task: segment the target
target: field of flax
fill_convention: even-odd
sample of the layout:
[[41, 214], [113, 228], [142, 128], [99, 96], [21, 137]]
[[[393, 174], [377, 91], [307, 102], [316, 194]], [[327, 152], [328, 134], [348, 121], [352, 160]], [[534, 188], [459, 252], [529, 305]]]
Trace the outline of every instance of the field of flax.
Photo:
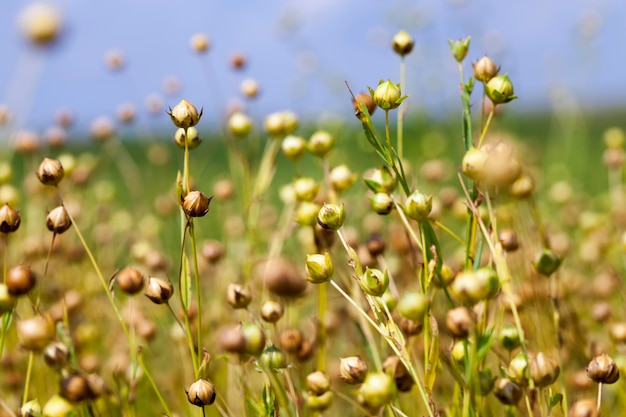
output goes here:
[[[513, 83], [489, 57], [467, 64], [470, 38], [450, 42], [451, 56], [459, 65], [459, 120], [429, 126], [403, 110], [401, 84], [383, 80], [362, 93], [368, 86], [345, 86], [356, 116], [349, 125], [305, 126], [291, 110], [267, 115], [260, 126], [242, 111], [229, 114], [222, 134], [201, 141], [202, 109], [184, 99], [170, 108], [172, 140], [121, 142], [112, 126], [99, 125], [92, 142], [67, 144], [57, 134], [44, 144], [23, 135], [4, 148], [0, 172], [0, 232], [4, 280], [0, 287], [0, 416], [384, 416], [617, 416], [626, 405], [626, 391], [618, 376], [626, 364], [623, 284], [626, 216], [623, 183], [624, 131], [601, 123], [586, 125], [570, 114], [558, 114], [552, 119], [504, 123], [503, 113], [516, 104]], [[399, 32], [388, 53], [399, 56], [401, 74], [414, 42], [406, 32]], [[47, 43], [55, 34], [35, 33], [33, 41]], [[193, 44], [203, 51], [201, 35]]]

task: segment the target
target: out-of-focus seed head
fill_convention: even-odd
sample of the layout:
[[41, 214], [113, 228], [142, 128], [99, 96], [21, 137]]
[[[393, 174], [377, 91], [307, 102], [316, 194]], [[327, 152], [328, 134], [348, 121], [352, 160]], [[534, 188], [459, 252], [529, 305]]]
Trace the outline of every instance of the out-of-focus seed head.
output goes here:
[[128, 294], [133, 295], [139, 292], [144, 288], [145, 282], [145, 277], [141, 272], [134, 268], [130, 267], [126, 267], [121, 271], [117, 274], [116, 281], [120, 289], [124, 292]]
[[320, 412], [325, 410], [329, 408], [334, 398], [334, 395], [332, 391], [328, 391], [320, 395], [305, 395], [306, 403], [307, 407], [313, 411], [317, 411]]
[[392, 355], [386, 358], [383, 364], [383, 371], [387, 374], [393, 377], [396, 388], [401, 392], [406, 392], [410, 391], [414, 384], [414, 381], [407, 369], [398, 356]]
[[103, 116], [95, 119], [91, 122], [90, 129], [90, 134], [93, 139], [97, 142], [103, 143], [108, 140], [115, 135], [115, 126], [112, 120], [107, 117]]
[[479, 371], [479, 381], [480, 395], [485, 396], [489, 394], [493, 390], [495, 383], [496, 378], [492, 374], [491, 370], [488, 368], [483, 370]]
[[408, 217], [417, 221], [422, 221], [426, 219], [430, 213], [432, 209], [432, 195], [426, 195], [416, 190], [408, 197], [405, 203], [404, 208], [404, 212]]
[[74, 411], [74, 407], [69, 401], [57, 394], [55, 394], [47, 401], [42, 410], [43, 416], [48, 417], [67, 417], [71, 415]]
[[521, 174], [510, 186], [509, 191], [510, 195], [516, 198], [522, 199], [530, 197], [533, 193], [535, 189], [535, 183], [531, 176], [525, 174]]
[[287, 135], [283, 140], [281, 144], [281, 148], [284, 155], [288, 158], [293, 161], [298, 161], [303, 155], [307, 148], [307, 142], [303, 137], [299, 136], [291, 135]]
[[330, 380], [324, 372], [320, 371], [316, 371], [307, 375], [306, 380], [306, 384], [307, 390], [315, 396], [319, 396], [330, 390]]
[[576, 401], [569, 409], [568, 417], [600, 417], [600, 412], [596, 404], [596, 400], [592, 399], [584, 399]]
[[286, 356], [284, 352], [273, 345], [272, 345], [265, 349], [259, 358], [262, 364], [272, 372], [277, 370], [287, 368], [287, 360]]
[[495, 62], [485, 55], [473, 64], [473, 74], [475, 79], [481, 82], [486, 83], [490, 80], [497, 75], [500, 69], [495, 63]]
[[272, 137], [281, 139], [293, 133], [298, 126], [298, 118], [293, 112], [287, 111], [281, 111], [269, 114], [264, 121], [264, 127], [266, 132]]
[[374, 411], [387, 404], [391, 401], [395, 393], [395, 386], [393, 378], [388, 374], [381, 372], [373, 372], [368, 373], [359, 390], [358, 402], [369, 410]]
[[67, 364], [70, 357], [69, 353], [69, 349], [67, 345], [61, 342], [52, 342], [45, 347], [43, 351], [43, 358], [45, 363], [54, 370], [59, 371], [64, 368]]
[[20, 225], [21, 221], [21, 217], [18, 211], [14, 209], [6, 202], [0, 209], [0, 232], [6, 234], [11, 233], [17, 231]]
[[126, 124], [132, 123], [135, 119], [136, 115], [136, 110], [135, 106], [131, 103], [124, 103], [119, 105], [116, 112], [119, 122]]
[[203, 243], [201, 251], [202, 255], [209, 263], [214, 264], [218, 262], [223, 258], [225, 251], [224, 246], [221, 242], [214, 240], [210, 240]]
[[218, 339], [218, 343], [221, 349], [225, 351], [230, 353], [241, 354], [245, 354], [245, 340], [242, 325], [235, 325], [226, 327], [219, 332]]
[[279, 345], [288, 353], [297, 353], [300, 349], [304, 340], [301, 331], [293, 328], [289, 328], [284, 330], [280, 333], [279, 340]]
[[265, 334], [262, 328], [255, 324], [251, 323], [242, 323], [242, 329], [244, 341], [244, 349], [245, 353], [255, 356], [260, 354], [264, 350], [265, 346], [266, 339]]
[[63, 178], [65, 174], [61, 161], [45, 157], [39, 166], [36, 174], [41, 183], [45, 185], [49, 185], [56, 186]]
[[60, 148], [66, 143], [67, 139], [67, 134], [66, 130], [62, 127], [58, 126], [51, 126], [45, 130], [43, 135], [48, 145], [52, 148]]
[[333, 230], [337, 230], [342, 227], [345, 220], [345, 210], [343, 204], [338, 205], [336, 204], [325, 203], [319, 211], [317, 218], [317, 223], [325, 229]]
[[369, 189], [375, 193], [392, 193], [397, 186], [397, 180], [390, 170], [386, 167], [382, 167], [384, 168], [375, 169], [369, 172], [369, 174], [364, 177], [364, 181]]
[[313, 155], [322, 158], [326, 156], [334, 147], [335, 143], [335, 137], [327, 131], [320, 130], [313, 133], [309, 140], [307, 148]]
[[298, 201], [313, 201], [319, 192], [320, 186], [313, 178], [309, 177], [301, 177], [294, 180], [293, 185], [293, 190]]
[[468, 53], [471, 37], [468, 37], [464, 39], [459, 39], [454, 41], [448, 40], [451, 53], [454, 58], [458, 63], [462, 62]]
[[393, 83], [389, 80], [385, 81], [381, 80], [375, 90], [368, 87], [373, 99], [377, 106], [386, 111], [398, 108], [400, 105], [407, 97], [401, 95], [400, 86]]
[[587, 377], [596, 383], [613, 384], [619, 379], [619, 368], [613, 359], [605, 353], [593, 358], [588, 365], [585, 370]]
[[93, 398], [93, 394], [86, 378], [80, 374], [75, 373], [66, 376], [61, 379], [59, 392], [60, 396], [73, 403], [76, 403]]
[[255, 275], [262, 279], [264, 284], [269, 291], [276, 295], [284, 297], [296, 297], [302, 294], [306, 289], [307, 283], [299, 270], [289, 259], [281, 257], [260, 263], [255, 270]]
[[498, 292], [500, 287], [500, 283], [497, 275], [493, 269], [486, 267], [473, 271], [469, 270], [460, 272], [457, 274], [450, 286], [450, 289], [453, 296], [463, 303], [473, 305], [481, 301], [493, 298]]
[[230, 283], [227, 288], [226, 300], [231, 307], [235, 309], [246, 309], [252, 300], [252, 295], [250, 287], [238, 284]]
[[261, 307], [261, 311], [260, 314], [262, 319], [267, 322], [271, 323], [275, 323], [283, 316], [284, 312], [284, 307], [281, 303], [274, 301], [269, 300], [263, 303]]
[[216, 181], [213, 187], [213, 194], [217, 201], [228, 201], [232, 199], [235, 193], [233, 182], [229, 179], [223, 179]]
[[512, 83], [506, 74], [504, 75], [497, 75], [490, 79], [485, 85], [485, 94], [491, 101], [495, 105], [507, 103], [517, 98], [514, 94], [514, 89]]
[[518, 239], [517, 234], [513, 229], [502, 229], [498, 234], [498, 239], [502, 246], [505, 251], [510, 252], [516, 251], [519, 247], [519, 243]]
[[474, 320], [470, 310], [464, 306], [459, 306], [447, 312], [446, 319], [446, 327], [452, 336], [457, 339], [464, 339], [468, 337], [474, 325]]
[[170, 281], [160, 278], [153, 277], [149, 277], [144, 293], [144, 295], [154, 303], [157, 304], [162, 304], [167, 303], [172, 296], [174, 291], [173, 285]]
[[16, 325], [19, 343], [24, 349], [34, 351], [40, 351], [54, 338], [56, 331], [54, 323], [49, 316], [38, 315], [27, 319], [19, 320]]
[[57, 39], [62, 29], [63, 24], [61, 15], [58, 9], [51, 4], [43, 2], [34, 2], [25, 7], [20, 13], [18, 20], [22, 35], [29, 41], [38, 46], [43, 46], [48, 45]]
[[403, 57], [408, 54], [413, 50], [414, 44], [414, 40], [406, 31], [402, 30], [393, 37], [392, 42], [392, 49], [399, 55]]
[[198, 147], [202, 141], [196, 128], [194, 127], [189, 127], [185, 133], [185, 128], [178, 128], [173, 138], [174, 143], [181, 149], [185, 149], [185, 145], [190, 150], [194, 149]]
[[380, 215], [387, 215], [392, 211], [394, 207], [394, 203], [393, 199], [389, 193], [383, 192], [373, 194], [370, 198], [370, 205], [375, 212]]
[[206, 34], [202, 33], [195, 33], [190, 40], [190, 45], [193, 51], [201, 54], [207, 52], [210, 46], [210, 39]]
[[246, 137], [252, 131], [253, 125], [253, 121], [249, 116], [242, 112], [236, 110], [228, 119], [227, 124], [229, 132], [235, 136], [235, 137], [242, 138]]
[[126, 57], [123, 51], [119, 49], [112, 49], [107, 51], [104, 58], [105, 65], [112, 71], [117, 71], [121, 70], [125, 67], [126, 63]]
[[485, 167], [488, 158], [488, 154], [484, 150], [473, 147], [471, 147], [465, 154], [462, 160], [462, 170], [465, 175], [469, 178], [475, 181], [482, 180], [485, 175]]
[[12, 310], [15, 306], [17, 299], [10, 294], [7, 285], [3, 283], [0, 283], [0, 316]]
[[354, 173], [349, 169], [347, 165], [342, 164], [335, 167], [330, 171], [329, 176], [329, 181], [331, 186], [336, 192], [340, 193], [345, 191], [351, 187], [354, 183], [358, 177], [358, 175]]
[[529, 382], [530, 374], [530, 368], [529, 359], [525, 353], [521, 352], [511, 360], [507, 369], [507, 375], [510, 380], [515, 383], [523, 387], [527, 386]]
[[361, 357], [357, 356], [351, 356], [351, 357], [340, 358], [340, 376], [343, 381], [351, 385], [361, 384], [365, 379], [365, 378], [368, 373], [368, 367], [365, 361]]
[[353, 103], [354, 108], [357, 116], [360, 120], [360, 116], [362, 113], [362, 108], [366, 109], [369, 115], [373, 115], [377, 107], [371, 95], [367, 93], [360, 93], [354, 98]]
[[506, 405], [516, 405], [521, 399], [523, 395], [523, 391], [521, 387], [517, 384], [507, 378], [501, 378], [496, 381], [494, 388], [494, 393], [496, 397], [500, 400], [500, 402]]
[[240, 91], [243, 96], [249, 99], [255, 98], [259, 95], [260, 91], [260, 86], [257, 80], [251, 78], [247, 78], [242, 81], [240, 85]]
[[[437, 271], [434, 271], [434, 275], [432, 281], [435, 286], [441, 288], [446, 287], [453, 281], [455, 276], [455, 272], [446, 264], [442, 264], [440, 273], [437, 273]], [[431, 265], [434, 269], [435, 264]]]
[[553, 273], [559, 268], [561, 264], [561, 260], [554, 252], [549, 249], [543, 249], [535, 258], [533, 261], [533, 268], [540, 274], [545, 276], [549, 276]]
[[537, 387], [546, 387], [555, 382], [558, 377], [560, 372], [560, 368], [557, 362], [553, 359], [547, 356], [542, 352], [540, 352], [531, 359], [530, 366], [530, 375]]
[[305, 265], [306, 265], [307, 280], [314, 284], [320, 284], [329, 281], [334, 272], [334, 268], [331, 257], [327, 251], [325, 254], [312, 254], [307, 256]]
[[239, 70], [244, 69], [247, 63], [247, 58], [245, 54], [243, 52], [237, 51], [232, 54], [230, 58], [230, 63], [232, 68], [236, 70]]
[[502, 328], [499, 334], [498, 338], [501, 345], [510, 352], [515, 349], [521, 346], [521, 341], [519, 332], [516, 326], [512, 324], [505, 324]]
[[426, 315], [427, 315], [430, 308], [430, 299], [427, 295], [420, 292], [412, 291], [408, 291], [403, 294], [398, 303], [397, 310], [400, 315], [408, 319], [418, 322], [423, 322]]
[[71, 220], [64, 206], [62, 205], [55, 208], [49, 212], [46, 218], [46, 226], [48, 230], [56, 234], [61, 234], [68, 230], [71, 226]]
[[385, 292], [389, 285], [389, 277], [387, 268], [384, 272], [378, 269], [372, 268], [366, 268], [365, 272], [359, 279], [359, 284], [362, 290], [367, 294], [373, 296], [380, 297]]
[[22, 405], [19, 411], [20, 411], [19, 415], [22, 417], [38, 417], [42, 415], [42, 409], [40, 404], [37, 399], [26, 402]]
[[205, 379], [198, 379], [197, 381], [191, 384], [186, 392], [188, 401], [192, 404], [197, 406], [202, 407], [213, 404], [216, 398], [216, 393], [214, 384]]
[[[626, 322], [613, 322], [609, 327], [609, 334], [612, 340], [617, 343], [622, 343], [626, 342]], [[608, 314], [605, 313], [604, 316], [610, 316], [610, 305], [604, 303], [609, 309]]]
[[169, 110], [168, 114], [176, 127], [180, 128], [184, 128], [184, 129], [195, 126], [199, 121], [203, 112], [201, 108], [200, 113], [193, 104], [184, 99], [182, 99], [174, 108]]
[[386, 241], [380, 233], [372, 233], [367, 239], [366, 243], [366, 247], [371, 256], [376, 257], [383, 254], [386, 248]]
[[36, 285], [36, 276], [29, 266], [20, 265], [10, 269], [6, 275], [5, 284], [10, 295], [19, 296], [27, 294]]
[[190, 191], [183, 199], [182, 206], [183, 210], [187, 216], [192, 217], [201, 217], [205, 216], [208, 212], [210, 207], [210, 203], [213, 197], [208, 197], [203, 193], [199, 191]]

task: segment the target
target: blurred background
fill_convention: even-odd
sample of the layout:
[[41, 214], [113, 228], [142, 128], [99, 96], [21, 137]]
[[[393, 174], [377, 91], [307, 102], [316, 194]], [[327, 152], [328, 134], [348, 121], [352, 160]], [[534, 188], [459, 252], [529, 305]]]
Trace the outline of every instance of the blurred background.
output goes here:
[[[460, 112], [457, 65], [449, 54], [448, 40], [472, 36], [470, 51], [463, 65], [467, 76], [471, 74], [471, 63], [487, 53], [510, 76], [519, 99], [506, 111], [546, 113], [555, 110], [593, 111], [618, 110], [626, 104], [626, 83], [623, 49], [626, 2], [619, 0], [566, 0], [510, 2], [483, 0], [380, 1], [364, 0], [273, 1], [207, 1], [115, 0], [105, 1], [63, 0], [44, 3], [56, 9], [61, 24], [57, 39], [45, 45], [36, 45], [24, 34], [33, 1], [5, 0], [0, 11], [0, 114], [11, 121], [9, 130], [27, 129], [40, 133], [56, 123], [62, 115], [71, 116], [70, 136], [84, 136], [96, 120], [117, 124], [130, 117], [134, 121], [128, 135], [172, 130], [165, 110], [184, 97], [206, 111], [200, 129], [217, 130], [229, 109], [241, 108], [258, 120], [271, 111], [292, 109], [303, 119], [314, 123], [331, 118], [351, 118], [352, 110], [345, 80], [357, 94], [387, 78], [398, 83], [400, 58], [389, 47], [393, 35], [404, 28], [415, 40], [415, 48], [407, 58], [407, 82], [402, 91], [409, 95], [408, 111], [419, 111], [430, 117], [446, 117]], [[193, 35], [203, 33], [209, 40], [206, 52], [195, 51], [190, 44]], [[253, 100], [244, 96], [241, 89], [257, 82], [259, 93]]]

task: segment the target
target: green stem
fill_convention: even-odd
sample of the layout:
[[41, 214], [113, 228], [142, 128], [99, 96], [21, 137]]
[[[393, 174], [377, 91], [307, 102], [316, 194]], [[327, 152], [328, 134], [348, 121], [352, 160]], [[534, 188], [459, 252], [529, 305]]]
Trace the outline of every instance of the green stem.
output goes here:
[[390, 135], [389, 120], [389, 110], [385, 110], [385, 128], [386, 142], [387, 147], [390, 152], [392, 148]]
[[317, 296], [318, 322], [317, 345], [317, 370], [324, 372], [326, 365], [326, 359], [327, 337], [325, 325], [324, 321], [327, 308], [327, 283], [322, 283], [317, 286]]
[[490, 112], [488, 116], [487, 120], [483, 129], [478, 143], [478, 147], [479, 149], [482, 145], [488, 131], [491, 125], [495, 111], [495, 105], [494, 107]]
[[161, 405], [165, 411], [165, 413], [168, 417], [172, 417], [172, 413], [169, 408], [167, 404], [147, 367], [146, 366], [143, 360], [143, 357], [141, 353], [141, 348], [138, 354], [138, 358], [139, 364], [148, 380]]
[[[194, 282], [196, 293], [197, 315], [197, 357], [200, 358], [202, 349], [202, 309], [200, 285], [200, 281], [195, 233], [193, 219], [189, 219], [189, 230], [194, 267]], [[199, 378], [199, 367], [196, 371], [196, 378]]]
[[25, 384], [23, 397], [22, 406], [25, 405], [28, 400], [29, 390], [32, 372], [33, 362], [34, 356], [34, 352], [31, 350], [29, 353], [28, 363], [27, 368]]
[[[398, 156], [400, 160], [403, 160], [403, 126], [404, 112], [400, 110], [405, 106], [401, 106], [398, 110], [397, 117], [397, 140]], [[406, 63], [405, 58], [406, 57], [402, 56], [400, 66], [400, 84], [401, 90], [406, 91]]]

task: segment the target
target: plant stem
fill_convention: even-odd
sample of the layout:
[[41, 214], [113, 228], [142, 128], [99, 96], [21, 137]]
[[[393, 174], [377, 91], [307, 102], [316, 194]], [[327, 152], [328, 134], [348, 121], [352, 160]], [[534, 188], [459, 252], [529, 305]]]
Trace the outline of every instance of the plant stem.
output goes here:
[[161, 405], [164, 409], [167, 416], [170, 417], [173, 415], [169, 408], [153, 378], [151, 374], [143, 361], [143, 357], [141, 353], [141, 349], [139, 349], [137, 357], [139, 364], [147, 378], [150, 384], [158, 398]]
[[325, 372], [326, 362], [327, 337], [325, 323], [324, 323], [327, 306], [327, 283], [324, 283], [317, 285], [317, 305], [318, 313], [317, 354], [317, 370]]
[[[405, 107], [401, 105], [397, 113], [397, 139], [398, 157], [401, 161], [403, 158], [403, 128], [404, 112], [400, 110]], [[406, 64], [405, 57], [402, 55], [400, 65], [400, 89], [406, 91]]]
[[29, 391], [30, 383], [32, 372], [33, 362], [34, 356], [34, 352], [31, 350], [29, 353], [27, 369], [24, 390], [23, 397], [22, 406], [25, 405], [28, 400]]
[[[197, 314], [196, 318], [197, 322], [197, 358], [200, 358], [202, 347], [202, 309], [200, 285], [200, 281], [195, 233], [193, 219], [189, 218], [189, 231], [191, 243], [191, 247], [194, 265], [194, 278], [196, 294]], [[196, 371], [196, 378], [199, 378], [199, 367]]]

